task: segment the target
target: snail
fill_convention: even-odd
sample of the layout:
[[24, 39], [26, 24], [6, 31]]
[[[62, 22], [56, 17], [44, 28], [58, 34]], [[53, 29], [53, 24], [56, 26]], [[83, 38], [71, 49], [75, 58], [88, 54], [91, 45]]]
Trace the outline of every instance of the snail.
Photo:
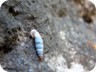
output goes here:
[[40, 34], [37, 30], [33, 29], [32, 29], [30, 33], [30, 34], [32, 37], [33, 39], [34, 37], [35, 45], [36, 49], [39, 61], [42, 61], [43, 59], [43, 47], [44, 49], [43, 44], [43, 40]]

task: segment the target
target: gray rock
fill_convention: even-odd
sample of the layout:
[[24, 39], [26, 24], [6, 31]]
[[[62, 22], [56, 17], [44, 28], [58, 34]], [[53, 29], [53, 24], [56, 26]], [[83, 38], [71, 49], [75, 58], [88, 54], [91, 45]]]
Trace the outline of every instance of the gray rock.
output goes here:
[[[3, 67], [3, 68], [9, 72], [70, 72], [74, 71], [75, 72], [76, 68], [81, 69], [78, 72], [86, 71], [87, 72], [92, 69], [95, 65], [96, 59], [96, 48], [93, 47], [92, 44], [96, 45], [96, 30], [95, 25], [96, 27], [95, 20], [95, 15], [96, 14], [92, 15], [93, 11], [92, 13], [93, 10], [88, 9], [85, 2], [79, 2], [80, 0], [33, 0], [7, 0], [2, 6], [0, 12], [0, 63]], [[38, 61], [38, 57], [34, 46], [34, 42], [32, 38], [30, 36], [30, 30], [34, 28], [37, 29], [40, 33], [41, 34], [44, 41], [44, 60], [41, 62]], [[88, 12], [85, 11], [88, 10]]]

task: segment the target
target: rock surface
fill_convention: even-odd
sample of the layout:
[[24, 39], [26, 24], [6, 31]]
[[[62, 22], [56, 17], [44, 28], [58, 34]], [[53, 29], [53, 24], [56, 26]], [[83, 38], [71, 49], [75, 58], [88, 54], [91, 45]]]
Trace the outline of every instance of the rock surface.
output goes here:
[[[96, 14], [96, 10], [94, 5], [87, 0], [9, 0], [4, 3], [3, 4], [0, 10], [0, 63], [5, 70], [9, 72], [76, 72], [89, 72], [95, 66], [96, 58]], [[39, 31], [43, 38], [44, 42], [44, 61], [40, 62], [38, 61], [38, 57], [37, 57], [34, 45], [33, 40], [30, 36], [30, 30], [34, 28]]]

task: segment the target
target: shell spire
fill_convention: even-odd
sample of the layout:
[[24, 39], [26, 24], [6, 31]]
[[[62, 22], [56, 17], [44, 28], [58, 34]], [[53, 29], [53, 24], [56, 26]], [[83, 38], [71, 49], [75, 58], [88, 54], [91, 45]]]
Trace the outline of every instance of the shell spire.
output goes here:
[[0, 72], [8, 72], [4, 70], [1, 66], [0, 64]]
[[0, 0], [0, 8], [4, 2], [8, 0]]

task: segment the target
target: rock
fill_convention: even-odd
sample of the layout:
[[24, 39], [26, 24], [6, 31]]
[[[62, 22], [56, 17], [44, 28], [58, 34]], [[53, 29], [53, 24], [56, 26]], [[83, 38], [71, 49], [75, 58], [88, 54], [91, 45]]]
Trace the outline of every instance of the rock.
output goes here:
[[[77, 72], [88, 72], [88, 71], [93, 69], [96, 63], [96, 49], [92, 46], [96, 44], [96, 29], [95, 14], [96, 10], [93, 4], [89, 4], [88, 0], [81, 1], [79, 0], [9, 0], [4, 3], [3, 4], [0, 11], [0, 63], [6, 71], [11, 72], [72, 72], [70, 71], [75, 72], [77, 68], [78, 69], [81, 69]], [[37, 56], [34, 44], [34, 40], [30, 37], [30, 31], [31, 29], [35, 29], [39, 31], [44, 41], [44, 60], [41, 62], [38, 61], [38, 56]], [[91, 41], [90, 42], [90, 43], [87, 42]]]

